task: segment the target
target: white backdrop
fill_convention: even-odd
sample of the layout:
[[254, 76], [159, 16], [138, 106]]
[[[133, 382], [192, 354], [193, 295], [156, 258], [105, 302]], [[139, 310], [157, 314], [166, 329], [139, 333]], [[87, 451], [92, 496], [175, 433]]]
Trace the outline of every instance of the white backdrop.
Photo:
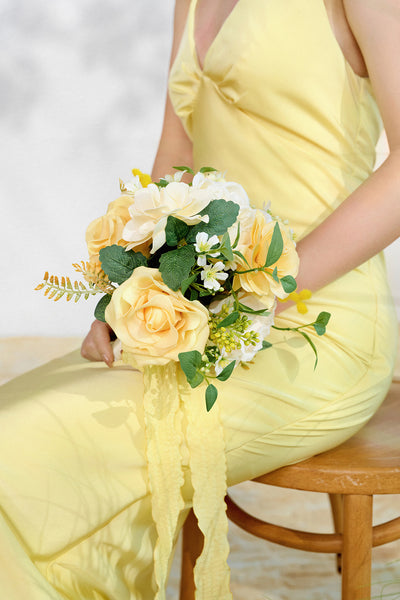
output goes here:
[[[1, 335], [82, 335], [86, 332], [96, 300], [82, 301], [76, 307], [62, 299], [57, 303], [47, 300], [42, 293], [32, 291], [45, 272], [75, 276], [70, 263], [86, 258], [84, 235], [87, 224], [104, 212], [107, 203], [119, 195], [118, 178], [129, 178], [130, 169], [135, 166], [149, 172], [155, 154], [162, 121], [172, 28], [173, 0], [0, 0], [0, 129], [1, 267]], [[400, 246], [398, 242], [389, 251], [389, 268], [397, 303], [400, 308], [400, 285], [399, 278]]]

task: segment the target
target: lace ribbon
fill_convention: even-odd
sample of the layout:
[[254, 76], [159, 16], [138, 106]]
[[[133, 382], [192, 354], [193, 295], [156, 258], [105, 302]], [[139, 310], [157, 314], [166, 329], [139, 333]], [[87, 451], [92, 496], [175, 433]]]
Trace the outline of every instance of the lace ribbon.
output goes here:
[[185, 505], [180, 491], [184, 481], [180, 448], [183, 439], [182, 422], [184, 412], [187, 420], [187, 444], [189, 452], [192, 483], [194, 491], [193, 508], [204, 536], [204, 546], [195, 568], [196, 600], [233, 600], [229, 588], [229, 569], [226, 562], [229, 551], [227, 536], [228, 525], [224, 498], [226, 491], [226, 465], [223, 429], [220, 422], [218, 401], [209, 413], [206, 412], [203, 388], [195, 391], [190, 389], [178, 364], [172, 362], [164, 366], [149, 366], [144, 368], [144, 404], [149, 477], [152, 500], [152, 514], [157, 528], [158, 538], [154, 553], [155, 574], [158, 590], [154, 600], [164, 600], [170, 559], [173, 549], [179, 515]]

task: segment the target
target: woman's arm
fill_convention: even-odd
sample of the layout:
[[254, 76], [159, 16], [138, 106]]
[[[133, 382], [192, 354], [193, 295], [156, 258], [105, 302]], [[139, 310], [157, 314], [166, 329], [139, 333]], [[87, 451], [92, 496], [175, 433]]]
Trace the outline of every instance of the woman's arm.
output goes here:
[[[183, 165], [192, 166], [192, 144], [185, 132], [179, 118], [175, 115], [167, 93], [167, 96], [163, 126], [160, 140], [151, 176], [155, 180], [171, 172], [173, 165]], [[81, 355], [88, 360], [97, 361], [103, 361], [110, 367], [113, 362], [113, 354], [110, 342], [111, 330], [107, 324], [95, 319], [89, 332], [83, 342], [81, 349]], [[186, 22], [190, 0], [176, 0], [174, 19], [174, 32], [171, 56], [171, 65], [175, 59]]]
[[[331, 214], [324, 222], [297, 244], [300, 259], [300, 270], [297, 279], [299, 289], [306, 288], [316, 291], [364, 262], [382, 250], [400, 236], [400, 0], [343, 0], [348, 21], [363, 55], [387, 134], [390, 150], [390, 154], [384, 163]], [[279, 305], [279, 312], [285, 309], [288, 305]]]

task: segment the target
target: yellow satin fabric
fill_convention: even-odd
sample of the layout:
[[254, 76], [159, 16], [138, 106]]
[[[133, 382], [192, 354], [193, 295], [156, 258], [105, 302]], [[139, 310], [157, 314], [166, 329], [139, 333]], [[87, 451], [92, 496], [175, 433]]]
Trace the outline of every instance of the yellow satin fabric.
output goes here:
[[[218, 408], [211, 416], [204, 412], [204, 387], [191, 390], [169, 372], [170, 388], [156, 374], [146, 373], [147, 417], [144, 413], [143, 375], [128, 368], [89, 364], [77, 352], [52, 362], [3, 386], [0, 392], [0, 588], [6, 600], [154, 600], [158, 583], [163, 588], [175, 540], [196, 492], [206, 494], [210, 502], [200, 501], [199, 521], [207, 536], [203, 564], [226, 564], [225, 535], [214, 537], [205, 527], [221, 514], [220, 496], [224, 486], [224, 461], [229, 485], [313, 455], [346, 440], [370, 418], [381, 402], [390, 383], [396, 348], [396, 319], [382, 256], [376, 257], [317, 293], [309, 301], [310, 312], [304, 317], [291, 308], [278, 315], [278, 326], [303, 324], [325, 309], [333, 313], [328, 332], [322, 339], [310, 331], [319, 353], [319, 365], [314, 372], [312, 351], [302, 341], [275, 331], [270, 338], [276, 345], [258, 354], [249, 371], [238, 367], [229, 381], [219, 385]], [[374, 148], [381, 125], [369, 82], [356, 76], [345, 61], [331, 31], [322, 0], [239, 0], [206, 56], [203, 72], [196, 59], [193, 37], [194, 1], [191, 5], [187, 27], [170, 78], [170, 94], [176, 110], [193, 141], [196, 166], [208, 165], [227, 170], [227, 177], [242, 182], [255, 206], [271, 201], [272, 211], [289, 220], [298, 238], [314, 227], [372, 172]], [[156, 417], [170, 391], [173, 439], [167, 459], [172, 476], [157, 471], [157, 453], [169, 442]], [[205, 577], [197, 577], [198, 597], [208, 600], [224, 598], [229, 573], [220, 567], [223, 588], [214, 591]], [[204, 486], [204, 453], [207, 459], [217, 450], [213, 489]], [[173, 510], [161, 510], [170, 476], [175, 491]], [[159, 433], [165, 437], [160, 447], [156, 443]], [[218, 433], [223, 432], [224, 453]], [[159, 542], [155, 521], [161, 526]]]

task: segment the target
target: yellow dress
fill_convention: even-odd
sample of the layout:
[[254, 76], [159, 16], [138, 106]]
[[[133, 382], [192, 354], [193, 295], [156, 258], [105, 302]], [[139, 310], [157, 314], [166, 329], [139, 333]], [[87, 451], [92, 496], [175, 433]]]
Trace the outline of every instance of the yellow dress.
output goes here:
[[[154, 599], [153, 555], [157, 537], [151, 506], [143, 408], [143, 383], [141, 374], [124, 367], [109, 369], [102, 364], [85, 362], [77, 351], [9, 382], [0, 390], [0, 507], [0, 594], [8, 600], [148, 600]], [[371, 173], [381, 124], [369, 81], [355, 75], [343, 57], [329, 25], [323, 0], [239, 0], [207, 53], [203, 70], [198, 66], [193, 37], [195, 1], [191, 5], [186, 30], [169, 80], [172, 102], [194, 144], [195, 166], [210, 165], [227, 171], [227, 177], [243, 183], [255, 207], [271, 201], [272, 211], [289, 221], [299, 239], [316, 226]], [[396, 347], [396, 321], [382, 255], [377, 256], [312, 296], [306, 316], [291, 308], [280, 314], [276, 324], [293, 326], [309, 321], [322, 309], [333, 313], [326, 336], [316, 339], [320, 361], [315, 372], [310, 347], [279, 343], [257, 356], [250, 370], [236, 369], [230, 380], [221, 386], [217, 403], [223, 430], [229, 486], [317, 453], [345, 441], [369, 419], [383, 399], [391, 379]], [[197, 460], [195, 447], [187, 443], [186, 433], [192, 425], [181, 415], [183, 435], [178, 441], [185, 480], [178, 522], [171, 532], [173, 543], [192, 501], [191, 466]], [[201, 403], [204, 389], [193, 391], [187, 401]], [[214, 591], [206, 600], [230, 598], [229, 593]], [[275, 331], [271, 341], [281, 342], [283, 335]]]

